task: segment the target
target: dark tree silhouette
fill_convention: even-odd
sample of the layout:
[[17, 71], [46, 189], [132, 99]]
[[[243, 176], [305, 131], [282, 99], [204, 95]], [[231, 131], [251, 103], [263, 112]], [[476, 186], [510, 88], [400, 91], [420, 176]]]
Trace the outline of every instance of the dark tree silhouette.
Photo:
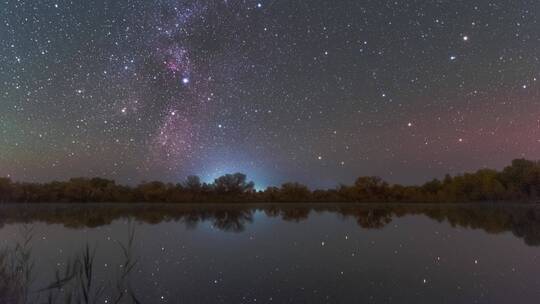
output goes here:
[[248, 180], [246, 175], [241, 173], [227, 174], [217, 178], [211, 184], [201, 183], [199, 176], [188, 176], [185, 181], [175, 184], [156, 181], [142, 183], [134, 187], [118, 185], [115, 181], [101, 178], [73, 178], [67, 181], [55, 181], [43, 184], [14, 182], [7, 178], [0, 178], [0, 203], [33, 202], [77, 202], [81, 203], [110, 202], [157, 202], [180, 203], [207, 202], [211, 203], [234, 202], [470, 202], [493, 201], [521, 201], [536, 202], [540, 200], [540, 162], [521, 159], [517, 159], [501, 171], [486, 169], [455, 176], [446, 175], [442, 181], [435, 179], [419, 186], [390, 185], [379, 177], [367, 176], [358, 177], [353, 185], [341, 185], [334, 189], [311, 191], [307, 186], [297, 183], [285, 183], [280, 187], [270, 187], [263, 191], [255, 192], [254, 183]]
[[187, 190], [193, 192], [200, 192], [202, 189], [202, 185], [201, 181], [199, 177], [194, 175], [189, 175], [191, 176], [188, 176], [183, 184], [183, 185], [186, 189]]
[[248, 182], [246, 174], [238, 173], [233, 174], [227, 174], [217, 178], [214, 182], [214, 189], [217, 194], [232, 195], [237, 195], [247, 193], [253, 193], [255, 184], [252, 181]]

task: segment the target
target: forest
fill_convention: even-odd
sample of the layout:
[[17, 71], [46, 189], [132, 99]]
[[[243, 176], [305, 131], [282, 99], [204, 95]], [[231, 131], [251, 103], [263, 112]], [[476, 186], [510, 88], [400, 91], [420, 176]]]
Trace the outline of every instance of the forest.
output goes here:
[[426, 202], [435, 203], [504, 201], [513, 202], [538, 202], [540, 198], [540, 162], [523, 159], [514, 159], [510, 165], [500, 170], [482, 169], [472, 173], [466, 173], [454, 176], [446, 175], [442, 180], [434, 179], [421, 185], [409, 186], [388, 183], [376, 176], [361, 176], [351, 185], [340, 185], [333, 189], [313, 190], [302, 184], [294, 182], [285, 183], [278, 187], [269, 187], [262, 191], [256, 191], [254, 183], [248, 180], [247, 176], [241, 173], [227, 174], [215, 179], [213, 183], [203, 183], [198, 176], [188, 176], [184, 181], [177, 183], [164, 183], [159, 181], [145, 182], [132, 186], [118, 184], [113, 180], [98, 178], [73, 178], [67, 181], [57, 181], [42, 183], [17, 182], [7, 178], [0, 178], [0, 203], [97, 203], [101, 202], [138, 203], [148, 202], [155, 203], [205, 203], [308, 202]]

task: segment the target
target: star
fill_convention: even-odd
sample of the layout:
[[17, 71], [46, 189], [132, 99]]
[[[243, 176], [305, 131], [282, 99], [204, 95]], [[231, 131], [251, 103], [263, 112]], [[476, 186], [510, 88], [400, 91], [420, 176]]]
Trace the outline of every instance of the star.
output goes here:
[[[304, 5], [287, 1], [248, 1], [162, 0], [151, 5], [144, 1], [116, 1], [114, 5], [87, 6], [76, 1], [3, 1], [0, 16], [2, 31], [0, 46], [0, 147], [0, 176], [9, 175], [17, 182], [63, 180], [76, 176], [97, 176], [114, 179], [118, 184], [135, 184], [144, 179], [178, 183], [187, 175], [203, 173], [213, 167], [226, 167], [252, 174], [274, 186], [295, 178], [314, 188], [329, 188], [352, 183], [357, 175], [368, 173], [396, 183], [420, 184], [458, 170], [474, 171], [487, 164], [501, 168], [515, 158], [538, 156], [540, 90], [536, 87], [540, 66], [535, 27], [539, 18], [528, 1], [468, 1], [466, 7], [458, 1], [423, 1], [421, 5], [405, 1], [346, 1], [329, 7], [326, 1], [311, 1]], [[466, 145], [458, 160], [452, 147]], [[400, 18], [385, 18], [399, 14]]]

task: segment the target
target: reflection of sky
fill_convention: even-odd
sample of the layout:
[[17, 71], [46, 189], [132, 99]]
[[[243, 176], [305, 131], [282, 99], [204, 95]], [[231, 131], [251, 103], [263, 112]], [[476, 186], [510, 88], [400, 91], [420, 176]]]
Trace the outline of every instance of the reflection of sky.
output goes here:
[[[331, 212], [311, 212], [307, 218], [298, 217], [285, 220], [280, 216], [268, 218], [264, 211], [255, 211], [251, 222], [241, 221], [243, 230], [234, 232], [220, 230], [213, 225], [216, 218], [212, 217], [189, 228], [181, 221], [162, 221], [158, 223], [137, 223], [134, 252], [139, 263], [132, 277], [132, 285], [143, 303], [385, 303], [397, 299], [401, 303], [535, 303], [538, 292], [540, 265], [540, 247], [527, 246], [523, 239], [510, 233], [490, 234], [483, 230], [454, 227], [446, 221], [440, 222], [421, 215], [409, 215], [396, 218], [379, 229], [362, 229], [354, 216], [345, 217]], [[128, 220], [122, 219], [96, 228], [75, 229], [41, 223], [32, 224], [33, 237], [31, 245], [36, 263], [36, 284], [40, 287], [48, 282], [56, 269], [63, 269], [65, 261], [79, 252], [87, 242], [97, 250], [95, 272], [98, 282], [105, 284], [116, 277], [123, 258], [118, 242], [126, 243]], [[24, 224], [5, 224], [0, 229], [0, 246], [8, 246], [20, 233]], [[252, 213], [216, 213], [223, 219], [235, 220], [235, 215], [242, 214], [248, 216]]]
[[[259, 211], [252, 212], [252, 223], [245, 223], [246, 229], [247, 230], [253, 231], [257, 232], [271, 229], [280, 222], [275, 218], [271, 218], [267, 216], [264, 211]], [[215, 226], [212, 219], [208, 220], [205, 220], [197, 223], [197, 230], [204, 231], [210, 233], [225, 234], [224, 238], [225, 237], [229, 237], [230, 232], [223, 232], [220, 228]], [[234, 233], [233, 235], [230, 237], [234, 237]]]

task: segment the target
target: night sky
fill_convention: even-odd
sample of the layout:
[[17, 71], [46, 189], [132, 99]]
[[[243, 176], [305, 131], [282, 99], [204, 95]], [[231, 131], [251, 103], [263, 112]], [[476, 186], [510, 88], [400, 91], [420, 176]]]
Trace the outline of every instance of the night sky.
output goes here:
[[23, 181], [45, 181], [81, 176], [100, 176], [131, 184], [146, 180], [179, 181], [189, 174], [199, 174], [206, 182], [223, 173], [242, 171], [260, 187], [293, 180], [315, 187], [332, 187], [340, 183], [350, 183], [359, 175], [378, 175], [389, 181], [408, 184], [485, 167], [500, 168], [516, 157], [540, 159], [540, 23], [540, 1], [534, 0], [433, 0], [342, 0], [338, 1], [240, 0], [118, 0], [24, 1], [0, 0], [0, 175]]

